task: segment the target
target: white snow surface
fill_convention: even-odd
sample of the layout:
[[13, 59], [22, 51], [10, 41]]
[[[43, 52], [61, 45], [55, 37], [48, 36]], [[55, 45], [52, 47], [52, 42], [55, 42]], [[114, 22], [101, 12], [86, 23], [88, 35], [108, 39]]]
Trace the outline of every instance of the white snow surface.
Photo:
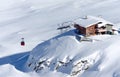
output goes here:
[[78, 19], [75, 20], [74, 23], [78, 24], [84, 27], [88, 27], [94, 24], [96, 24], [100, 22], [102, 22], [102, 24], [98, 24], [99, 28], [100, 26], [104, 26], [106, 24], [113, 24], [111, 22], [107, 21], [102, 18], [98, 16], [99, 17], [88, 16], [87, 15], [85, 19], [85, 17]]
[[[83, 70], [76, 76], [81, 77], [120, 77], [120, 61], [119, 63], [120, 56], [119, 51], [120, 53], [120, 46], [119, 48], [120, 40], [120, 35], [100, 35], [91, 37], [89, 37], [95, 41], [90, 42], [86, 42], [84, 41], [80, 42], [72, 27], [70, 31], [61, 34], [59, 33], [61, 32], [56, 29], [60, 26], [57, 25], [64, 22], [72, 21], [73, 23], [75, 20], [88, 15], [95, 17], [98, 16], [102, 16], [102, 18], [112, 23], [114, 23], [114, 27], [118, 30], [120, 30], [120, 1], [118, 0], [78, 0], [44, 0], [1, 0], [0, 3], [0, 34], [1, 32], [0, 39], [0, 77], [23, 77], [21, 76], [28, 77], [69, 77], [72, 72], [81, 69], [85, 69], [89, 67], [87, 70]], [[36, 63], [41, 62], [44, 61], [41, 66], [45, 69], [35, 72], [34, 67], [38, 64]], [[25, 42], [25, 46], [20, 46], [21, 38], [24, 38]], [[80, 67], [81, 65], [78, 63], [85, 60], [89, 61], [86, 65], [83, 63], [81, 64], [84, 66]], [[31, 63], [30, 67], [27, 66]], [[57, 65], [59, 65], [58, 69]], [[64, 64], [61, 63], [63, 62]]]

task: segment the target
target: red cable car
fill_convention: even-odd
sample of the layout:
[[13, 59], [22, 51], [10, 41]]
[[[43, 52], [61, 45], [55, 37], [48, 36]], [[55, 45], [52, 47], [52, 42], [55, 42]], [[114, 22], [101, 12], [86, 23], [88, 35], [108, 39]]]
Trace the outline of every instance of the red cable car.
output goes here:
[[20, 38], [22, 39], [21, 44], [21, 46], [25, 46], [24, 38]]

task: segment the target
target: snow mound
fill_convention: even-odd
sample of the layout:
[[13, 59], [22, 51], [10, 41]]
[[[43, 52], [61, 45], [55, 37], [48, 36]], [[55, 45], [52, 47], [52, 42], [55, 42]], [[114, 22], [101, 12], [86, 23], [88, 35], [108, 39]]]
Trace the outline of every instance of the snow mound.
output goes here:
[[[22, 77], [23, 76], [24, 77], [25, 76], [25, 77], [31, 77], [28, 74], [21, 72], [15, 69], [15, 67], [9, 64], [4, 65], [0, 66], [0, 70], [3, 71], [2, 73], [0, 72], [0, 75], [1, 77]], [[4, 72], [4, 73], [3, 73]]]
[[[119, 75], [118, 69], [119, 67], [118, 65], [115, 69], [114, 67], [117, 62], [119, 65], [118, 59], [120, 58], [118, 52], [119, 54], [119, 48], [118, 44], [120, 44], [119, 38], [120, 39], [119, 35], [101, 35], [89, 37], [92, 39], [95, 39], [95, 41], [87, 42], [89, 41], [80, 41], [75, 37], [77, 36], [74, 32], [74, 30], [72, 30], [65, 33], [55, 37], [51, 39], [40, 44], [34, 48], [30, 54], [29, 58], [26, 64], [26, 70], [29, 71], [34, 71], [41, 74], [41, 72], [48, 70], [51, 71], [59, 72], [64, 73], [70, 76], [82, 76], [89, 77], [88, 74], [96, 76], [95, 75], [95, 73], [100, 73], [99, 77], [100, 77], [104, 75], [109, 76], [109, 77], [114, 75], [113, 74], [117, 75], [113, 77], [118, 77]], [[114, 68], [114, 70], [110, 71], [108, 70], [112, 69], [110, 67]], [[112, 55], [112, 60], [111, 58]], [[116, 71], [118, 72], [115, 72]]]
[[70, 31], [68, 32], [51, 39], [40, 44], [32, 50], [32, 51], [26, 64], [26, 67], [28, 71], [33, 71], [40, 72], [47, 69], [47, 70], [49, 69], [51, 71], [56, 71], [68, 74], [74, 76], [74, 75], [78, 75], [82, 73], [95, 63], [98, 61], [101, 55], [100, 55], [99, 51], [98, 51], [95, 49], [85, 49], [85, 48], [87, 45], [91, 47], [90, 45], [95, 45], [91, 42], [80, 42], [80, 41], [76, 39], [76, 33], [75, 35], [74, 31]]

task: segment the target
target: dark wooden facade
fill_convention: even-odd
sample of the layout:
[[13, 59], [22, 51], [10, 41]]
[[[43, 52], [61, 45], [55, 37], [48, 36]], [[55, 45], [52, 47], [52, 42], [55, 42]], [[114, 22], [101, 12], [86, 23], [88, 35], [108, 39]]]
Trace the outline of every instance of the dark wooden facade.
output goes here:
[[90, 26], [85, 28], [86, 27], [83, 27], [78, 24], [74, 24], [74, 27], [79, 31], [76, 31], [80, 34], [84, 35], [85, 36], [96, 35], [97, 33], [97, 29], [96, 31], [97, 25], [98, 24], [94, 24]]
[[85, 28], [81, 26], [78, 25], [80, 24], [74, 24], [74, 26], [77, 30], [77, 33], [81, 34], [86, 35], [86, 28]]
[[109, 35], [114, 34], [114, 30], [113, 32], [112, 27], [114, 25], [108, 24], [106, 24], [102, 26], [98, 27], [98, 25], [99, 23], [96, 24], [94, 24], [87, 27], [83, 27], [78, 24], [74, 24], [74, 26], [77, 30], [77, 33], [81, 34], [85, 36], [97, 35], [100, 34], [98, 35], [103, 34], [101, 35], [106, 34], [111, 34]]

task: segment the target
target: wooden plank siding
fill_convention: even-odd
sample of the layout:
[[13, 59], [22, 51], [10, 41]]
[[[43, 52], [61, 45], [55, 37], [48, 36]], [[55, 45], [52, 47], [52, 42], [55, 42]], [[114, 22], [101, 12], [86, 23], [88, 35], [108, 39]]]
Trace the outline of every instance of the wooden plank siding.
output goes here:
[[79, 32], [77, 33], [81, 34], [86, 35], [86, 28], [83, 27], [78, 25], [79, 24], [74, 24], [74, 26]]
[[94, 24], [86, 28], [86, 36], [96, 35], [97, 32], [96, 27], [97, 29], [97, 24]]

